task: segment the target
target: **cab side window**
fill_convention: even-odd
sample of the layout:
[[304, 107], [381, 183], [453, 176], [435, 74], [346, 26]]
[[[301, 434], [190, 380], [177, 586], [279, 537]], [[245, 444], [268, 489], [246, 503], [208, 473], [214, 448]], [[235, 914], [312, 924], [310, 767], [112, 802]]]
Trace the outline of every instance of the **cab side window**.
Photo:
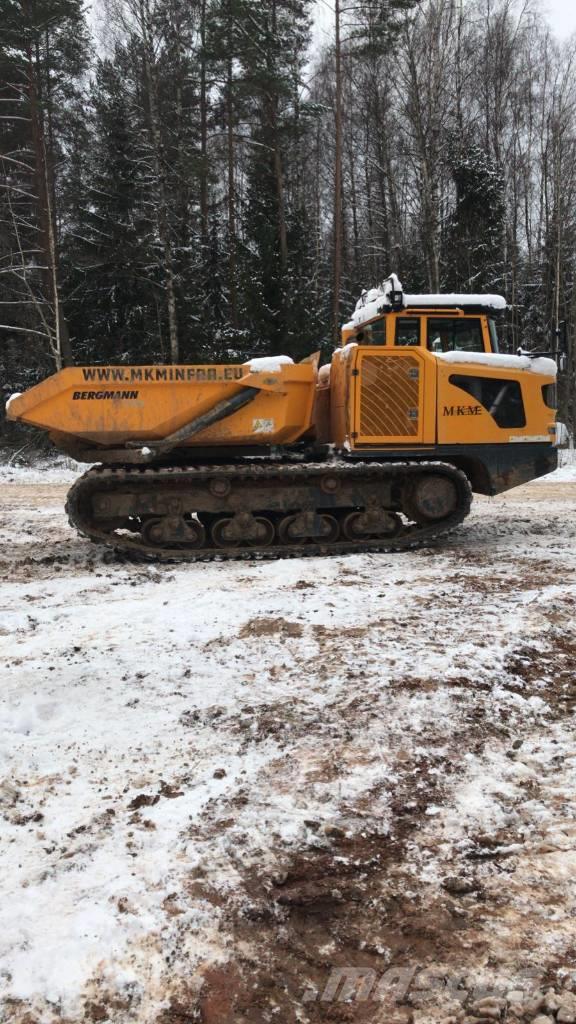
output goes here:
[[385, 325], [384, 318], [377, 320], [365, 325], [357, 332], [355, 340], [360, 344], [367, 345], [385, 345]]
[[439, 353], [453, 351], [484, 352], [484, 345], [480, 319], [464, 318], [456, 318], [452, 319], [429, 317], [427, 325], [427, 346], [430, 351]]
[[418, 346], [420, 342], [420, 318], [414, 318], [410, 319], [397, 319], [396, 323], [395, 346]]

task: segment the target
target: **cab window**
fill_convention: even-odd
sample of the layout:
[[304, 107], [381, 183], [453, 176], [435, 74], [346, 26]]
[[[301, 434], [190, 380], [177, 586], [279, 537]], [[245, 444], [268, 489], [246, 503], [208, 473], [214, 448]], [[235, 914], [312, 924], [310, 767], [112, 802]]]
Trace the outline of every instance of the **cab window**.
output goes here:
[[356, 334], [356, 340], [359, 344], [368, 345], [385, 345], [385, 326], [384, 317], [363, 326]]
[[420, 342], [420, 318], [414, 318], [410, 319], [396, 319], [395, 345], [400, 346], [417, 346]]
[[429, 317], [427, 325], [427, 346], [430, 351], [439, 353], [457, 350], [473, 352], [484, 352], [484, 345], [480, 319], [466, 318], [441, 318]]
[[498, 426], [502, 428], [520, 428], [526, 426], [526, 419], [521, 388], [518, 381], [474, 376], [450, 375], [449, 382], [468, 394], [483, 406], [493, 418]]
[[488, 322], [491, 344], [492, 352], [497, 353], [499, 352], [499, 343], [497, 327], [495, 322], [493, 319], [489, 319]]

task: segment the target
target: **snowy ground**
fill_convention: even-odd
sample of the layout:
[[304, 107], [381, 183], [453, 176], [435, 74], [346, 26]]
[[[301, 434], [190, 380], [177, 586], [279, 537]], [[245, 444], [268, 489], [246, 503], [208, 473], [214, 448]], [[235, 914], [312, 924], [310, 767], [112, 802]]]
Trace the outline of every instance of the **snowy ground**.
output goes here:
[[[559, 475], [494, 499], [476, 498], [471, 518], [443, 544], [414, 553], [277, 561], [158, 566], [125, 563], [76, 537], [66, 524], [62, 504], [73, 469], [45, 472], [6, 468], [0, 472], [0, 649], [4, 662], [0, 708], [0, 1020], [23, 1024], [92, 1021], [149, 1024], [357, 1021], [426, 1024], [447, 1020], [576, 1019], [576, 782], [573, 714], [576, 706], [576, 472], [566, 465]], [[343, 991], [334, 970], [359, 971]]]

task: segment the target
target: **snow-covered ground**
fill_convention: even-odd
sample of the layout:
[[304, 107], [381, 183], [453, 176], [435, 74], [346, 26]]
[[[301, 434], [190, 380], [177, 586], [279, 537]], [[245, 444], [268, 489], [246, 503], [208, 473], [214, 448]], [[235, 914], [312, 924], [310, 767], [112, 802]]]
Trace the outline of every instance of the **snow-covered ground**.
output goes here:
[[[494, 499], [476, 499], [470, 519], [443, 543], [413, 553], [277, 561], [155, 566], [121, 561], [78, 538], [64, 521], [64, 495], [75, 468], [0, 470], [0, 651], [3, 661], [0, 717], [0, 1021], [28, 1024], [103, 1020], [123, 1024], [355, 1021], [426, 1024], [457, 1019], [497, 1019], [521, 1010], [530, 1021], [562, 1005], [557, 1020], [570, 1021], [575, 956], [576, 782], [573, 735], [576, 694], [576, 465], [569, 459], [556, 475]], [[375, 984], [343, 991], [333, 970], [354, 969]], [[537, 994], [553, 986], [556, 1003]]]
[[44, 460], [34, 460], [33, 465], [28, 465], [17, 460], [13, 463], [0, 461], [0, 484], [21, 482], [29, 486], [35, 484], [43, 485], [60, 484], [71, 484], [89, 467], [85, 464], [79, 463], [72, 459], [64, 456], [58, 456]]
[[576, 449], [560, 449], [558, 453], [558, 468], [551, 474], [538, 479], [538, 483], [545, 482], [576, 482]]

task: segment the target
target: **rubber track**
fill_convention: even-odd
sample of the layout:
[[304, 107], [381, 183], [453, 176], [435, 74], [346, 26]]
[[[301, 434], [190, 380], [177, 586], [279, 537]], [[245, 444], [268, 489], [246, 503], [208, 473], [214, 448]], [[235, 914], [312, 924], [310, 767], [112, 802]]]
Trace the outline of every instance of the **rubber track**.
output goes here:
[[[83, 536], [96, 543], [102, 543], [118, 551], [156, 561], [201, 561], [308, 557], [317, 555], [401, 551], [425, 545], [457, 527], [469, 514], [472, 496], [469, 482], [464, 473], [449, 464], [441, 462], [394, 463], [356, 463], [340, 461], [320, 463], [178, 467], [92, 467], [74, 483], [67, 496], [66, 510], [70, 524]], [[303, 476], [331, 474], [338, 476], [358, 475], [366, 479], [375, 478], [385, 479], [440, 472], [453, 478], [458, 490], [461, 504], [451, 516], [427, 526], [411, 525], [396, 537], [383, 540], [320, 542], [308, 542], [283, 545], [190, 549], [182, 548], [164, 549], [144, 544], [134, 536], [105, 531], [87, 519], [82, 512], [82, 504], [91, 492], [101, 492], [104, 488], [117, 489], [127, 484], [155, 488], [158, 484], [188, 481], [191, 486], [212, 477], [257, 480], [277, 478], [282, 486]], [[326, 512], [338, 512], [337, 508], [326, 508]]]

